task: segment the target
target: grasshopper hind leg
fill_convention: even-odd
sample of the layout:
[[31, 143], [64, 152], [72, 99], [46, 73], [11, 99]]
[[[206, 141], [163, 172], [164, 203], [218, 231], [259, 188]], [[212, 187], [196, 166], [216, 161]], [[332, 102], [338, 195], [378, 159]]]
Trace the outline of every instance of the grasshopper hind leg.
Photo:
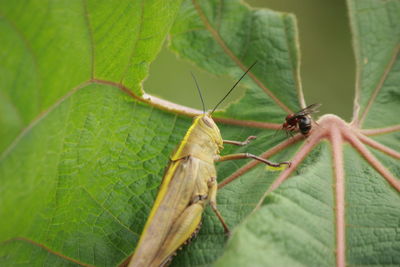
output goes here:
[[159, 252], [156, 258], [150, 266], [168, 266], [169, 262], [173, 257], [178, 249], [181, 249], [183, 245], [187, 244], [193, 237], [198, 231], [200, 226], [201, 218], [204, 208], [204, 201], [200, 200], [199, 201], [188, 206], [185, 210], [176, 220], [173, 227], [169, 232], [162, 247]]
[[[191, 242], [198, 234], [201, 228], [202, 223], [200, 220], [200, 222], [196, 229], [192, 234], [178, 249], [178, 250], [182, 250], [184, 246], [185, 246], [191, 243]], [[177, 256], [178, 252], [176, 251], [168, 257], [160, 266], [161, 267], [166, 267], [170, 265], [174, 257]]]

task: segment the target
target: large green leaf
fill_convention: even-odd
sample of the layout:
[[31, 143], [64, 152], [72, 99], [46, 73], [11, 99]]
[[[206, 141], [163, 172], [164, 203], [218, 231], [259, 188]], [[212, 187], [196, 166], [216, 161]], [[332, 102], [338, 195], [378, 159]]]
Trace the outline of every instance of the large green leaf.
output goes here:
[[257, 66], [248, 75], [251, 79], [244, 97], [239, 105], [233, 104], [220, 116], [271, 122], [281, 122], [286, 113], [292, 110], [298, 110], [300, 105], [298, 94], [302, 95], [298, 72], [298, 53], [297, 49], [295, 20], [294, 15], [266, 10], [251, 9], [247, 6], [234, 1], [227, 5], [219, 1], [186, 1], [182, 6], [180, 15], [176, 21], [171, 31], [171, 48], [181, 56], [192, 61], [211, 72], [217, 74], [229, 74], [239, 76], [248, 66], [257, 61]]
[[[140, 228], [144, 218], [136, 217], [133, 190], [125, 195], [121, 190], [131, 190], [120, 182], [123, 176], [136, 177], [129, 182], [136, 192], [145, 191], [146, 184], [135, 187], [145, 175], [135, 175], [138, 161], [130, 157], [131, 165], [118, 160], [121, 149], [127, 149], [128, 141], [138, 145], [135, 151], [143, 156], [144, 164], [149, 171], [157, 173], [157, 182], [151, 187], [157, 187], [160, 175], [142, 149], [147, 135], [144, 127], [148, 121], [135, 112], [132, 98], [121, 91], [120, 87], [125, 85], [138, 95], [142, 94], [140, 85], [146, 75], [149, 64], [159, 51], [180, 6], [180, 1], [120, 1], [113, 3], [106, 1], [0, 1], [0, 102], [1, 106], [0, 125], [0, 165], [1, 191], [0, 204], [0, 232], [2, 265], [24, 264], [29, 265], [50, 265], [54, 263], [77, 262], [94, 265], [115, 265], [126, 257], [133, 250]], [[167, 156], [178, 139], [161, 142], [161, 147], [170, 146], [162, 157], [162, 169], [167, 161]], [[99, 175], [89, 169], [104, 166], [107, 170], [103, 175], [103, 182], [95, 177]], [[123, 125], [122, 120], [143, 130], [133, 130]], [[125, 104], [127, 111], [116, 116], [117, 109]], [[105, 204], [108, 200], [126, 203], [126, 210], [117, 203]], [[110, 167], [112, 150], [118, 163]], [[93, 134], [100, 137], [104, 130], [108, 133], [97, 143]], [[106, 157], [101, 160], [98, 153], [101, 149]], [[146, 106], [145, 111], [151, 114], [152, 108]], [[122, 171], [122, 176], [115, 174], [116, 169]], [[130, 169], [133, 174], [125, 173], [124, 168]], [[102, 79], [102, 86], [96, 85], [97, 81]], [[123, 140], [118, 141], [117, 136], [122, 134]], [[113, 197], [114, 194], [131, 200]], [[91, 182], [86, 188], [81, 183]]]
[[138, 1], [124, 0], [114, 4], [107, 1], [76, 0], [70, 1], [18, 1], [12, 2], [4, 0], [0, 2], [0, 41], [2, 47], [0, 57], [0, 93], [1, 99], [0, 132], [3, 136], [0, 140], [0, 151], [10, 144], [17, 134], [41, 113], [45, 111], [62, 97], [82, 83], [96, 79], [102, 79], [116, 82], [130, 87], [133, 92], [141, 95], [141, 84], [147, 73], [150, 62], [154, 60], [172, 23], [181, 1]]
[[389, 112], [394, 110], [400, 105], [400, 94], [398, 88], [400, 81], [400, 60], [399, 56], [400, 46], [400, 2], [396, 0], [388, 1], [369, 1], [349, 1], [350, 14], [352, 23], [351, 23], [354, 36], [354, 45], [357, 67], [356, 104], [360, 105], [360, 110], [355, 110], [355, 119], [358, 124], [362, 124], [369, 128], [386, 127], [394, 124], [398, 124], [398, 119], [394, 116], [386, 116]]
[[[217, 266], [247, 265], [258, 266], [339, 266], [350, 265], [361, 266], [368, 265], [391, 266], [400, 264], [399, 212], [400, 202], [400, 170], [399, 166], [400, 152], [400, 126], [395, 115], [398, 111], [400, 97], [400, 59], [399, 55], [400, 41], [400, 0], [386, 1], [369, 0], [363, 1], [349, 0], [348, 5], [354, 37], [353, 41], [358, 69], [354, 115], [351, 125], [345, 123], [334, 117], [324, 117], [320, 119], [320, 125], [310, 137], [308, 141], [293, 159], [295, 167], [308, 152], [307, 148], [319, 143], [321, 138], [327, 138], [328, 142], [323, 142], [310, 153], [300, 167], [306, 170], [296, 175], [276, 189], [291, 172], [283, 173], [269, 189], [253, 214], [247, 218], [237, 230]], [[322, 132], [326, 130], [325, 136], [319, 138], [316, 131]], [[373, 128], [368, 130], [361, 130], [362, 125]], [[373, 149], [366, 148], [364, 144], [370, 145]]]
[[[332, 115], [322, 117], [305, 142], [301, 136], [285, 139], [283, 134], [273, 135], [288, 112], [295, 111], [304, 105], [299, 78], [296, 25], [293, 15], [266, 10], [252, 9], [239, 1], [185, 1], [181, 6], [179, 1], [143, 1], [119, 1], [113, 5], [106, 1], [63, 1], [0, 2], [1, 57], [0, 66], [1, 146], [4, 151], [0, 157], [0, 263], [5, 266], [24, 265], [30, 266], [79, 265], [114, 266], [124, 261], [133, 251], [153, 202], [169, 156], [186, 131], [195, 111], [142, 93], [141, 83], [147, 75], [149, 63], [155, 58], [170, 27], [170, 48], [180, 56], [215, 74], [228, 74], [236, 78], [257, 59], [257, 64], [244, 81], [248, 91], [242, 99], [215, 115], [225, 139], [242, 140], [251, 135], [258, 135], [257, 140], [242, 148], [226, 146], [224, 154], [247, 151], [269, 157], [276, 161], [293, 159], [292, 167], [280, 173], [267, 171], [255, 162], [238, 161], [218, 163], [219, 181], [241, 177], [222, 188], [218, 194], [219, 208], [230, 226], [238, 225], [224, 253], [227, 238], [210, 208], [206, 210], [199, 236], [174, 259], [172, 266], [209, 265], [222, 255], [216, 264], [222, 266], [247, 266], [400, 265], [399, 214], [399, 126], [393, 118], [381, 115], [395, 113], [395, 100], [383, 94], [399, 95], [400, 89], [396, 74], [399, 40], [393, 42], [399, 19], [399, 1], [349, 1], [358, 65], [369, 52], [368, 73], [360, 67], [358, 97], [354, 121], [349, 124]], [[387, 54], [373, 58], [378, 53], [369, 49], [377, 38]], [[387, 23], [380, 23], [382, 9], [391, 16]], [[381, 96], [391, 104], [376, 104]], [[363, 120], [367, 126], [375, 129], [360, 130]]]

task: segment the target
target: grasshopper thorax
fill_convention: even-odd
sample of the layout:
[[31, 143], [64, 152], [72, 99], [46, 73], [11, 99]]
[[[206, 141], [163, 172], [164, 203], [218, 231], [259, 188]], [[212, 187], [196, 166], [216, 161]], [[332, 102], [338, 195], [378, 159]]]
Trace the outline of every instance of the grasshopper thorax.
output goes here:
[[171, 160], [177, 160], [189, 156], [195, 157], [211, 163], [213, 163], [215, 157], [223, 147], [223, 141], [218, 127], [213, 120], [209, 114], [203, 114], [198, 116], [194, 117], [193, 123], [189, 129], [186, 133], [182, 141], [171, 158]]

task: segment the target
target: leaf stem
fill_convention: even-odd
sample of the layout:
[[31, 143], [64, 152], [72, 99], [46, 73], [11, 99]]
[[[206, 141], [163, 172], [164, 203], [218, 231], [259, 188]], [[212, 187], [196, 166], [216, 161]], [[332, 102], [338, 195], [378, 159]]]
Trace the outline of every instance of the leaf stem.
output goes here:
[[343, 151], [343, 142], [342, 135], [339, 128], [332, 127], [330, 134], [330, 139], [332, 143], [333, 168], [334, 172], [335, 195], [336, 207], [335, 211], [336, 213], [336, 267], [343, 267], [346, 265], [345, 256], [346, 256], [345, 249], [345, 186], [344, 182], [345, 176], [344, 172]]
[[256, 206], [254, 210], [259, 209], [263, 203], [267, 195], [279, 187], [291, 174], [299, 165], [311, 151], [321, 140], [327, 133], [326, 129], [321, 128], [309, 137], [305, 142], [301, 148], [296, 154], [292, 160], [291, 166], [283, 171], [277, 179], [275, 180], [264, 194]]
[[368, 129], [361, 129], [360, 132], [361, 133], [364, 135], [368, 136], [379, 135], [389, 133], [396, 132], [400, 131], [400, 125], [392, 125], [394, 126], [384, 127], [386, 128]]
[[347, 131], [342, 131], [342, 133], [346, 140], [367, 160], [371, 166], [383, 176], [391, 186], [393, 186], [399, 193], [400, 191], [400, 181], [396, 179], [390, 171], [384, 167], [380, 161], [365, 147], [357, 137], [357, 136]]
[[382, 152], [388, 155], [397, 159], [400, 159], [400, 153], [377, 142], [372, 139], [365, 136], [361, 134], [357, 134], [357, 136], [361, 142]]

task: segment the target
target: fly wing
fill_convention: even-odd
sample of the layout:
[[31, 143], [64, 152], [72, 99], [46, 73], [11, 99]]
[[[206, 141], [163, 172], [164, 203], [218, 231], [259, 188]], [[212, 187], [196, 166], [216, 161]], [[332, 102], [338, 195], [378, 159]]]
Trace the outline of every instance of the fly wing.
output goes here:
[[320, 103], [314, 103], [299, 111], [300, 112], [295, 113], [295, 117], [299, 117], [304, 116], [315, 113], [319, 112], [318, 109], [321, 105]]

